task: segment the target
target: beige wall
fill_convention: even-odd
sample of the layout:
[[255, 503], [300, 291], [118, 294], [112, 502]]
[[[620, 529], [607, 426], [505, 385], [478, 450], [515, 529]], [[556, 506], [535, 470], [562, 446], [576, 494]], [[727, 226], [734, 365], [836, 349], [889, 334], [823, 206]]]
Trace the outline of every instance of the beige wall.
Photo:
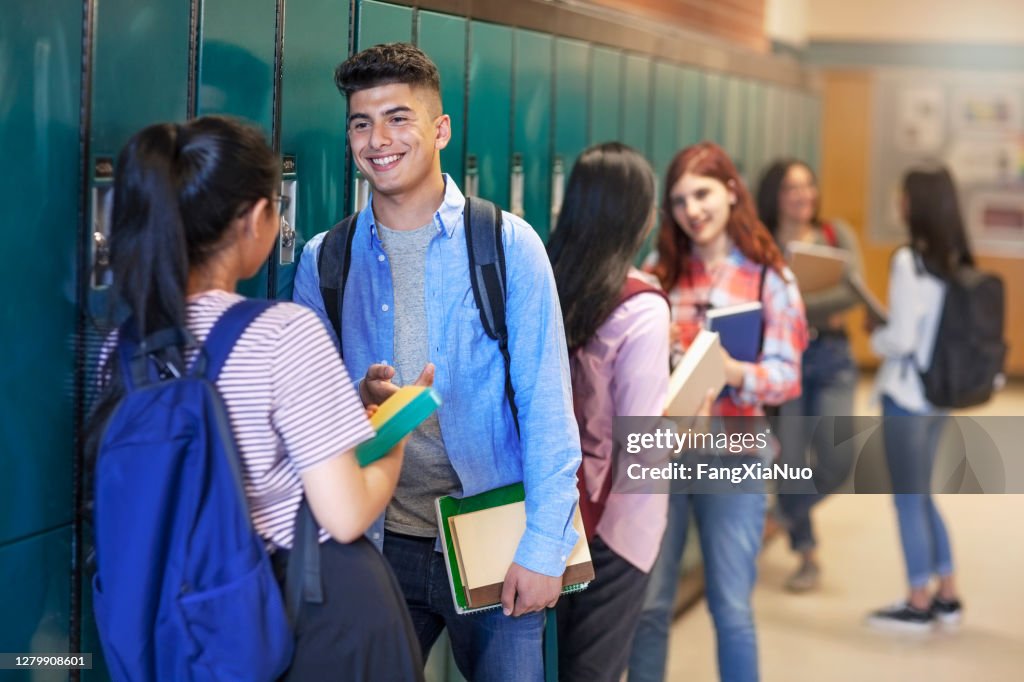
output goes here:
[[[826, 70], [823, 75], [822, 155], [820, 177], [823, 217], [845, 218], [857, 231], [860, 237], [866, 280], [870, 288], [884, 301], [887, 295], [889, 257], [896, 245], [878, 243], [872, 240], [866, 230], [869, 165], [869, 156], [871, 147], [872, 74], [865, 70]], [[1019, 304], [1024, 298], [1024, 261], [1016, 259], [980, 257], [978, 266], [1003, 276], [1006, 287], [1007, 339], [1010, 347], [1006, 365], [1007, 371], [1016, 376], [1024, 376], [1024, 306]], [[876, 366], [878, 361], [871, 352], [863, 329], [863, 312], [858, 310], [849, 316], [848, 327], [853, 344], [854, 356], [860, 365], [866, 367]]]
[[808, 0], [807, 31], [809, 39], [815, 41], [989, 43], [1024, 43], [1024, 0]]

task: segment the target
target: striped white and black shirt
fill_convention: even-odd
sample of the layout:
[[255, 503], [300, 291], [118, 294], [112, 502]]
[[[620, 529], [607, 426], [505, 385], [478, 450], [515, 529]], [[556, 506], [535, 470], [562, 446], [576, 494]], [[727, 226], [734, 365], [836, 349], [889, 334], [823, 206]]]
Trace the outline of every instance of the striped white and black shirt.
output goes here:
[[[281, 302], [264, 312], [246, 329], [227, 358], [217, 382], [242, 459], [245, 490], [256, 530], [269, 543], [289, 550], [292, 546], [296, 513], [302, 497], [301, 472], [349, 450], [375, 435], [359, 398], [334, 345], [317, 314], [297, 304]], [[187, 328], [202, 343], [218, 318], [242, 296], [215, 289], [189, 298], [187, 309]], [[101, 364], [115, 343], [113, 336], [105, 345]], [[329, 536], [321, 530], [321, 542]]]

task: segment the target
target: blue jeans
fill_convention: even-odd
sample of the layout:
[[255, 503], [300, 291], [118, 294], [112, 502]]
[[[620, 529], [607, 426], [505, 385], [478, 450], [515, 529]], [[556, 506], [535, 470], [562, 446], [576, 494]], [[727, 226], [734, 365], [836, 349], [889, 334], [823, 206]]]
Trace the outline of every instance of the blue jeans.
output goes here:
[[718, 665], [721, 679], [726, 682], [752, 682], [758, 680], [758, 654], [751, 599], [757, 571], [757, 556], [761, 546], [765, 508], [765, 496], [762, 491], [730, 494], [673, 494], [670, 499], [669, 517], [659, 556], [651, 572], [644, 605], [633, 642], [629, 666], [629, 682], [660, 682], [665, 676], [669, 632], [680, 571], [680, 564], [687, 537], [690, 509], [695, 514], [703, 558], [707, 603], [716, 629]]
[[935, 457], [945, 420], [943, 415], [915, 413], [905, 409], [886, 395], [883, 399], [883, 432], [887, 461], [893, 488], [901, 541], [909, 584], [912, 589], [925, 587], [933, 575], [944, 577], [952, 574], [953, 566], [950, 542], [944, 523], [929, 491]]
[[462, 615], [455, 611], [443, 554], [434, 550], [435, 538], [415, 538], [386, 532], [382, 551], [392, 567], [405, 596], [406, 602], [425, 660], [438, 636], [447, 627], [455, 662], [464, 678], [477, 682], [504, 682], [510, 680], [540, 682], [544, 679], [542, 643], [545, 619], [544, 611], [527, 614], [516, 618], [505, 616], [500, 608]]
[[[835, 436], [836, 420], [852, 416], [857, 373], [847, 337], [827, 335], [813, 340], [803, 354], [802, 396], [780, 406], [777, 432], [781, 447], [781, 463], [795, 466], [808, 466], [809, 446], [814, 456], [813, 492], [778, 495], [778, 506], [786, 520], [792, 550], [801, 552], [813, 549], [817, 544], [810, 515], [811, 509], [844, 481], [849, 474], [854, 460], [854, 441], [848, 438], [837, 445]], [[820, 420], [800, 419], [796, 417], [825, 417]]]

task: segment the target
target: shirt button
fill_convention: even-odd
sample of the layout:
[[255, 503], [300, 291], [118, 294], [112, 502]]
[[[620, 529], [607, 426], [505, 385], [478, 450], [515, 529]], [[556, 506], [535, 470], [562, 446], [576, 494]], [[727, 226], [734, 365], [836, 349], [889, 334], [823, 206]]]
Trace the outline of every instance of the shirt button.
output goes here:
[[372, 537], [373, 537], [374, 540], [379, 540], [380, 538], [381, 537], [379, 532], [375, 532]]
[[383, 304], [381, 307], [381, 308], [383, 312], [387, 312], [389, 310], [389, 306], [387, 304]]
[[382, 263], [386, 260], [386, 258], [383, 254], [379, 254], [381, 255], [378, 255], [378, 261]]
[[564, 555], [560, 557], [561, 561], [563, 561], [563, 562], [567, 560], [567, 557]]

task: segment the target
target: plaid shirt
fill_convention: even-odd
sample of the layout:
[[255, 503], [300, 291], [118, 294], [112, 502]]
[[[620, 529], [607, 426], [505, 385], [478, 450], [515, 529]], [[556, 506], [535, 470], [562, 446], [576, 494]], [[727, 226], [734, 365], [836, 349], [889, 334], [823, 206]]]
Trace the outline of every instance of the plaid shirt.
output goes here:
[[[801, 392], [801, 358], [808, 340], [805, 310], [794, 276], [787, 268], [783, 270], [784, 279], [770, 267], [765, 270], [763, 301], [765, 320], [764, 338], [759, 362], [749, 365], [740, 388], [729, 387], [726, 395], [715, 403], [713, 414], [723, 416], [763, 416], [762, 404], [777, 405], [799, 396]], [[709, 271], [702, 261], [693, 258], [689, 275], [684, 275], [668, 293], [672, 306], [673, 323], [678, 334], [675, 350], [681, 352], [688, 347], [703, 326], [706, 310], [757, 301], [763, 266], [748, 259], [734, 246], [724, 261], [714, 271]]]

